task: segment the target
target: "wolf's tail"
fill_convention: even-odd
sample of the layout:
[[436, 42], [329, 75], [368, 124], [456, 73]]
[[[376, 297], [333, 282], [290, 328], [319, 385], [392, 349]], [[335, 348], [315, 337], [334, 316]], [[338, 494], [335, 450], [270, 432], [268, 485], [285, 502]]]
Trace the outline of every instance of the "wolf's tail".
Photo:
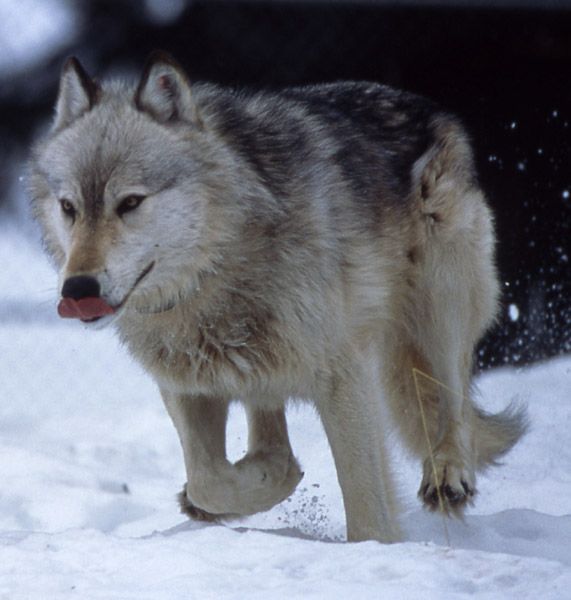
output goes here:
[[479, 407], [475, 407], [475, 423], [477, 450], [477, 468], [482, 469], [497, 464], [498, 459], [507, 453], [529, 429], [529, 421], [526, 407], [512, 402], [504, 411], [496, 414], [487, 413]]

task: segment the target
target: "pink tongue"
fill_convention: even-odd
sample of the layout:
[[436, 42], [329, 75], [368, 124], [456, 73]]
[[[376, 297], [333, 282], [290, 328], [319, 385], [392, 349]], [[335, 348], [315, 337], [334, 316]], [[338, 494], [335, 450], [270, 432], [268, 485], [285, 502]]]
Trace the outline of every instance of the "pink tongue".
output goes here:
[[88, 297], [77, 300], [70, 298], [62, 298], [58, 305], [58, 313], [61, 318], [74, 318], [84, 320], [90, 320], [114, 313], [115, 309], [105, 302], [102, 298], [96, 297]]

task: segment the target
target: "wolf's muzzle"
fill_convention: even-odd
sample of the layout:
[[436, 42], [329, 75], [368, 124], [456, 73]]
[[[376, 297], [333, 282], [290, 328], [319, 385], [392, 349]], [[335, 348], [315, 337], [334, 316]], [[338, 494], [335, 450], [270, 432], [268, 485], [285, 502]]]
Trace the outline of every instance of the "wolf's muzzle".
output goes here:
[[58, 305], [58, 313], [61, 318], [75, 318], [84, 321], [92, 321], [114, 313], [115, 309], [108, 304], [105, 300], [100, 297], [100, 284], [94, 277], [88, 276], [74, 276], [67, 279], [64, 283], [62, 290], [62, 298]]
[[61, 294], [63, 298], [70, 298], [74, 300], [79, 300], [85, 298], [94, 298], [100, 296], [100, 284], [93, 276], [74, 276], [67, 279], [64, 283]]
[[62, 297], [58, 305], [58, 313], [60, 317], [78, 319], [87, 322], [95, 321], [105, 316], [116, 314], [126, 303], [135, 289], [141, 282], [153, 269], [156, 261], [152, 261], [139, 275], [131, 288], [120, 303], [112, 306], [101, 296], [101, 290], [99, 282], [95, 277], [87, 275], [70, 276], [64, 283], [62, 290]]

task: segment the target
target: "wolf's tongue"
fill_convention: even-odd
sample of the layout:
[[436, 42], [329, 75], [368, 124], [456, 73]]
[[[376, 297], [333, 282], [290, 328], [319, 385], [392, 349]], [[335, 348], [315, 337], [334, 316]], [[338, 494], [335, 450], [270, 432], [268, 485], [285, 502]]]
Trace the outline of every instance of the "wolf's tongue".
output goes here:
[[102, 298], [96, 297], [88, 297], [77, 300], [70, 298], [62, 298], [58, 305], [58, 313], [61, 318], [74, 318], [84, 320], [90, 320], [114, 313], [115, 309], [105, 302]]

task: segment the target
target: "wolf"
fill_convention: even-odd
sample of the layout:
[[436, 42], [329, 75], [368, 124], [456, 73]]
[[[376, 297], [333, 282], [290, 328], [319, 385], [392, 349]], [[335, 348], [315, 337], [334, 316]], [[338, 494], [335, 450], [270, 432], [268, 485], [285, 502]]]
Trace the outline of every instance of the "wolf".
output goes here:
[[[138, 83], [94, 81], [75, 57], [63, 67], [52, 128], [33, 148], [28, 176], [34, 213], [41, 226], [45, 247], [60, 273], [58, 314], [96, 327], [113, 324], [126, 347], [156, 381], [182, 444], [187, 480], [179, 499], [182, 511], [196, 519], [218, 520], [266, 511], [292, 494], [303, 475], [289, 442], [285, 410], [290, 398], [312, 402], [319, 414], [332, 451], [345, 508], [348, 540], [399, 541], [398, 502], [387, 452], [387, 432], [395, 429], [423, 467], [419, 495], [428, 508], [459, 516], [476, 494], [476, 472], [492, 465], [513, 446], [526, 430], [525, 411], [511, 406], [498, 414], [488, 414], [473, 401], [472, 378], [475, 345], [496, 317], [499, 289], [495, 265], [493, 219], [477, 180], [470, 140], [458, 119], [422, 97], [371, 82], [342, 82], [270, 91], [228, 89], [214, 84], [191, 83], [182, 68], [168, 54], [152, 54]], [[226, 457], [225, 430], [229, 404], [235, 400], [244, 404], [248, 425], [247, 454], [234, 464]]]

